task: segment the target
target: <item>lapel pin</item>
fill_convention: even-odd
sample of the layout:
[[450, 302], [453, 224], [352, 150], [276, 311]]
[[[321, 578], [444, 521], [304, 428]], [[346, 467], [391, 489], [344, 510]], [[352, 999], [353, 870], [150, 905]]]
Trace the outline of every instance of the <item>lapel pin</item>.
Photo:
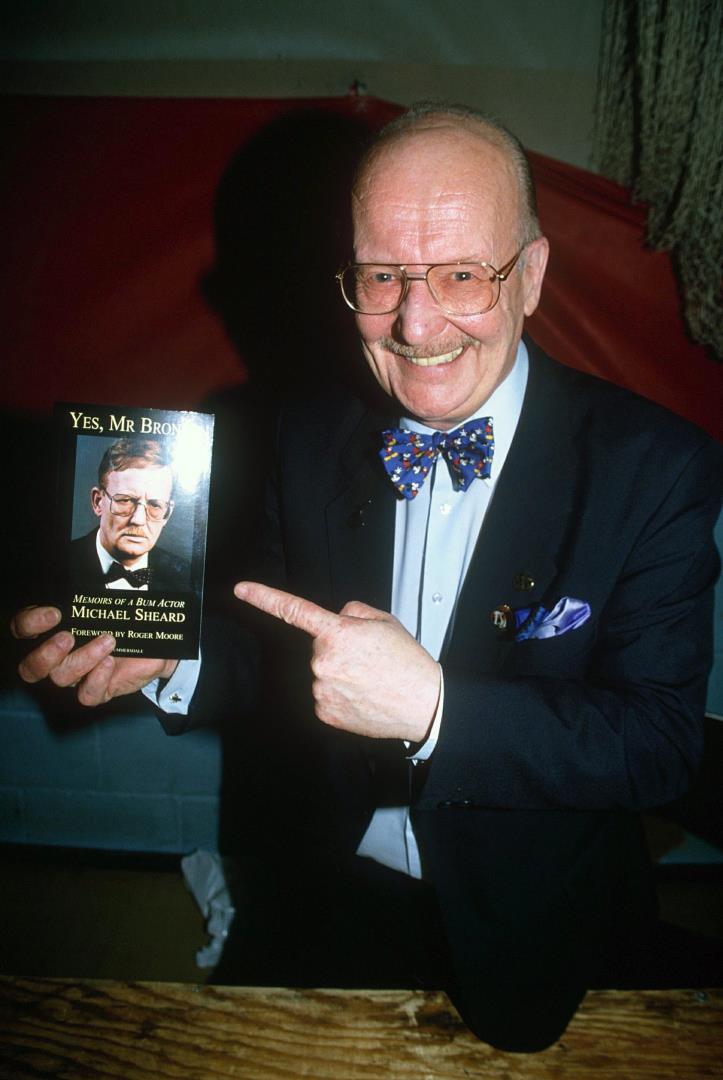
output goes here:
[[533, 590], [535, 586], [535, 582], [532, 576], [528, 573], [521, 572], [515, 575], [512, 582], [514, 590], [528, 592]]
[[495, 628], [502, 632], [507, 631], [511, 624], [511, 622], [514, 618], [514, 614], [512, 608], [506, 604], [501, 604], [490, 613], [491, 620]]

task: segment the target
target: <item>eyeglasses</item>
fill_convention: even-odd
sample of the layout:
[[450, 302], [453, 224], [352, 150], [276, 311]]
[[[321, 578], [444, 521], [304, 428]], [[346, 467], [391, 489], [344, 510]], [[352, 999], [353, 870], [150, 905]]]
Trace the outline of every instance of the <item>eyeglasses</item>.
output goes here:
[[405, 300], [410, 281], [425, 280], [434, 300], [446, 314], [459, 316], [478, 315], [490, 311], [498, 303], [502, 282], [506, 281], [523, 251], [524, 246], [503, 266], [498, 270], [487, 262], [468, 261], [430, 265], [423, 273], [409, 273], [404, 265], [371, 263], [351, 264], [336, 274], [344, 299], [350, 308], [358, 313], [373, 315], [389, 314], [397, 310]]
[[175, 502], [152, 499], [148, 500], [127, 494], [111, 494], [103, 487], [103, 492], [109, 497], [111, 514], [115, 516], [129, 517], [134, 514], [139, 505], [143, 506], [148, 519], [154, 521], [165, 520], [169, 517]]

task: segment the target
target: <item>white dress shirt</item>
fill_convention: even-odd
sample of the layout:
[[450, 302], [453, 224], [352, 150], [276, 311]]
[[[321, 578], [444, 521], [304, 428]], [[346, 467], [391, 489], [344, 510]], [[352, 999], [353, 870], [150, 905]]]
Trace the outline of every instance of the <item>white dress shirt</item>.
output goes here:
[[[493, 418], [494, 451], [490, 479], [474, 480], [466, 492], [455, 490], [448, 464], [440, 454], [418, 495], [413, 500], [399, 499], [396, 512], [391, 612], [434, 658], [438, 660], [448, 634], [452, 631], [458, 600], [485, 516], [517, 428], [527, 382], [529, 362], [526, 347], [521, 341], [512, 370], [487, 400], [466, 422], [485, 415]], [[386, 807], [377, 809], [356, 852], [418, 879], [422, 876], [421, 863], [408, 807]], [[436, 745], [443, 720], [443, 675], [440, 699], [428, 738], [411, 760], [415, 764], [430, 757]], [[400, 426], [424, 433], [435, 431], [417, 421], [402, 417]]]

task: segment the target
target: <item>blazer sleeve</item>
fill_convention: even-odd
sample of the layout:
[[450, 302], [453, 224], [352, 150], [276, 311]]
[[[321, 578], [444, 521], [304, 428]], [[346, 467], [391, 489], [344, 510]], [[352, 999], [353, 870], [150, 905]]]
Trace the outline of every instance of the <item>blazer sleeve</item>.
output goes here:
[[228, 721], [235, 722], [242, 716], [252, 711], [257, 699], [258, 685], [259, 651], [255, 638], [248, 630], [231, 619], [212, 616], [203, 622], [201, 646], [201, 670], [198, 683], [187, 714], [166, 713], [150, 705], [167, 735], [178, 735], [199, 727], [220, 727]]
[[686, 790], [701, 753], [706, 684], [711, 662], [712, 594], [720, 563], [711, 532], [720, 506], [721, 455], [719, 446], [707, 441], [696, 449], [667, 483], [658, 482], [665, 492], [636, 536], [603, 606], [584, 635], [586, 646], [581, 656], [570, 651], [568, 672], [552, 661], [557, 642], [573, 644], [576, 631], [553, 641], [513, 643], [510, 664], [494, 674], [478, 675], [468, 670], [455, 670], [453, 658], [445, 667], [445, 709], [441, 732], [417, 808], [456, 806], [519, 809], [639, 809], [668, 803]]

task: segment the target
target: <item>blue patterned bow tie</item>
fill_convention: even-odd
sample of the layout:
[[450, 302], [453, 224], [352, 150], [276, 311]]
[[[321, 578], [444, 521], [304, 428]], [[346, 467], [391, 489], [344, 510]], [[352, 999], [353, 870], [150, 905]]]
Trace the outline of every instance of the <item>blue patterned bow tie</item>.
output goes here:
[[443, 455], [449, 466], [456, 487], [464, 492], [475, 478], [487, 479], [490, 475], [494, 448], [492, 417], [480, 417], [449, 432], [419, 433], [403, 428], [389, 429], [382, 431], [383, 447], [379, 453], [392, 484], [403, 497], [410, 500], [416, 497], [439, 454]]

